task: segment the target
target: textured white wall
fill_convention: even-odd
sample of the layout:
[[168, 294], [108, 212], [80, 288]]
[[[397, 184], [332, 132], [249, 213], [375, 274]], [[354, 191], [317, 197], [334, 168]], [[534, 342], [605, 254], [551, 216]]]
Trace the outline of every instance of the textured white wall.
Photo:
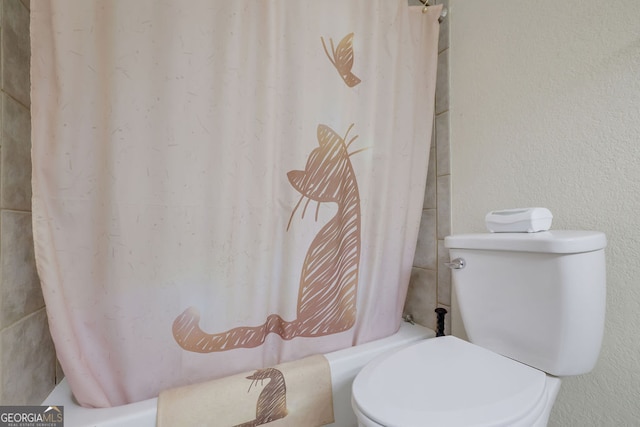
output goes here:
[[[608, 235], [607, 261], [608, 294], [605, 336], [600, 359], [594, 371], [587, 375], [565, 379], [550, 421], [550, 426], [633, 426], [640, 422], [640, 0], [622, 0], [604, 2], [593, 0], [451, 0], [450, 83], [450, 114], [452, 162], [452, 225], [454, 233], [484, 231], [484, 214], [492, 209], [531, 206], [546, 206], [554, 213], [553, 229], [599, 229]], [[462, 333], [454, 315], [454, 333]]]

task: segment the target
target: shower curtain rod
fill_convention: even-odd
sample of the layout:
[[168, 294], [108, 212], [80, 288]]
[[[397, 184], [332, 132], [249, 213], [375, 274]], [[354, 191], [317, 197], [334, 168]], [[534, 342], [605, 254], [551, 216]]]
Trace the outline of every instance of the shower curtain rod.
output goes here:
[[[439, 18], [438, 17], [438, 22], [441, 23], [447, 15], [449, 10], [445, 7], [443, 7], [442, 11]], [[423, 12], [423, 13], [426, 12], [427, 8], [432, 5], [429, 0], [418, 0], [424, 5]]]

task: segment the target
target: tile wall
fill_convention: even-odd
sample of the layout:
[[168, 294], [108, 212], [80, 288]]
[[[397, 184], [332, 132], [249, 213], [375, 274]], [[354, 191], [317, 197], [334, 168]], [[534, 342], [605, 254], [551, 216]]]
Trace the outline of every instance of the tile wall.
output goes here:
[[[411, 314], [416, 322], [435, 330], [437, 317], [434, 311], [438, 307], [443, 307], [450, 313], [451, 297], [451, 281], [449, 269], [442, 265], [448, 260], [448, 252], [444, 247], [444, 237], [450, 233], [451, 227], [450, 198], [451, 191], [449, 145], [449, 54], [449, 16], [442, 20], [440, 32], [436, 89], [434, 128], [429, 161], [427, 182], [417, 248], [414, 259], [409, 290], [404, 310], [405, 314]], [[449, 314], [445, 318], [445, 333], [450, 334]], [[439, 0], [434, 2], [449, 7], [449, 0]]]
[[0, 0], [0, 60], [1, 64], [0, 117], [0, 405], [16, 405], [39, 404], [55, 384], [55, 354], [48, 327], [44, 303], [35, 266], [31, 218], [30, 65], [29, 18], [29, 0]]

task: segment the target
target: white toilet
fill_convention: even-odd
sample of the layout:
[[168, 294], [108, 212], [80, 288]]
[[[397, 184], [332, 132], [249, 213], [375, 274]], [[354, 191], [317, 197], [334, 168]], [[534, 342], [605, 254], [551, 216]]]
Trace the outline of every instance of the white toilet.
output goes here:
[[606, 287], [604, 248], [607, 240], [603, 233], [586, 231], [547, 231], [536, 233], [497, 233], [448, 236], [444, 245], [450, 249], [452, 279], [464, 325], [471, 343], [452, 336], [429, 339], [375, 359], [358, 374], [352, 387], [352, 405], [361, 426], [409, 427], [444, 426], [545, 426], [560, 386], [560, 377], [587, 373], [594, 367], [600, 350], [604, 326]]

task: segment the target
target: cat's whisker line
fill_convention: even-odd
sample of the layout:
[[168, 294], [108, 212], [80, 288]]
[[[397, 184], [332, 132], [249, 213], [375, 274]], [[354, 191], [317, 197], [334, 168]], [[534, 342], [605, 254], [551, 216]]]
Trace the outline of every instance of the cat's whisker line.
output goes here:
[[312, 199], [308, 198], [306, 204], [305, 202], [305, 206], [304, 206], [302, 214], [301, 219], [305, 219], [304, 218], [306, 211], [307, 208], [311, 200]]
[[360, 149], [359, 149], [348, 154], [349, 157], [360, 152], [370, 149], [372, 147], [365, 147]]
[[293, 217], [295, 213], [298, 208], [304, 197], [302, 194], [298, 201], [291, 214], [289, 220], [286, 230], [287, 231], [289, 230]]
[[[343, 144], [344, 142], [345, 141], [346, 141], [348, 135], [352, 128], [354, 127], [355, 123], [352, 123], [348, 128], [343, 139]], [[348, 148], [348, 143], [347, 146]]]
[[[347, 150], [351, 144], [360, 136], [358, 135], [354, 136], [346, 145]], [[345, 134], [345, 138], [346, 140], [346, 136]]]

